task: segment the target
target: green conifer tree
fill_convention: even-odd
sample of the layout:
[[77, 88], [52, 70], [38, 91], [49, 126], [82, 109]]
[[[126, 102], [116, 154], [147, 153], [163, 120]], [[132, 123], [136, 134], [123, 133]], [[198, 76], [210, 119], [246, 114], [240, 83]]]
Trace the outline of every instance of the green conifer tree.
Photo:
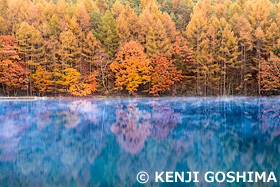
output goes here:
[[102, 47], [105, 49], [108, 54], [109, 55], [113, 57], [116, 53], [118, 49], [119, 42], [119, 38], [116, 25], [115, 20], [110, 11], [107, 11], [104, 16], [103, 16], [100, 24], [97, 30], [97, 36], [98, 38], [101, 42]]

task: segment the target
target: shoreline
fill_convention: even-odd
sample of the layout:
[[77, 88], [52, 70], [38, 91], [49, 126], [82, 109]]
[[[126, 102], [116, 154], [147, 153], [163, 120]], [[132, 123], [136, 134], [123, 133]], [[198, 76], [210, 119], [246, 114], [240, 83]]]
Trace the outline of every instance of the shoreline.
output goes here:
[[1, 95], [0, 100], [18, 100], [18, 99], [22, 100], [23, 99], [27, 100], [31, 100], [46, 99], [50, 99], [53, 97], [29, 97], [25, 96], [19, 97], [8, 97], [2, 96]]
[[160, 97], [144, 96], [138, 96], [134, 97], [130, 96], [104, 96], [86, 97], [71, 97], [65, 96], [53, 97], [43, 96], [45, 97], [29, 96], [22, 96], [12, 97], [0, 96], [0, 101], [3, 100], [38, 100], [57, 99], [123, 99], [121, 98], [125, 99], [129, 98], [133, 99], [142, 98], [165, 98], [230, 98], [234, 97], [239, 98], [244, 97], [253, 98], [251, 97], [260, 98], [271, 97], [269, 98], [276, 97], [280, 97], [280, 95], [266, 96], [255, 96], [235, 95], [214, 96], [201, 96], [189, 95], [187, 96], [164, 96]]

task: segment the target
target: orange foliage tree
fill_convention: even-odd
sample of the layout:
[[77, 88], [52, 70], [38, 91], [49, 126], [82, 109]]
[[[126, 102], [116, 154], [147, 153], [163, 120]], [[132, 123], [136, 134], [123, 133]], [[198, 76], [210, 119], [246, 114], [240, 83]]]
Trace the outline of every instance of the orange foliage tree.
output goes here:
[[150, 81], [150, 68], [149, 61], [147, 58], [146, 54], [144, 52], [144, 48], [138, 43], [134, 41], [131, 41], [122, 47], [120, 51], [118, 52], [116, 56], [116, 60], [110, 65], [111, 70], [116, 73], [115, 74], [115, 78], [116, 78], [115, 82], [116, 88], [117, 90], [121, 90], [125, 89], [131, 94], [135, 95], [140, 85], [144, 85]]
[[61, 89], [59, 91], [63, 93], [68, 93], [74, 96], [85, 96], [89, 95], [93, 92], [96, 91], [97, 87], [96, 74], [92, 74], [82, 81], [81, 79], [81, 75], [76, 69], [72, 68], [69, 68], [65, 69], [63, 74], [60, 74], [61, 77], [60, 78], [57, 82], [58, 85], [61, 85]]
[[261, 91], [264, 92], [278, 91], [280, 88], [280, 58], [274, 55], [272, 55], [268, 61], [263, 61], [261, 67]]
[[161, 56], [155, 55], [150, 59], [151, 61], [152, 70], [151, 79], [151, 89], [150, 93], [155, 95], [156, 96], [169, 90], [170, 90], [170, 88], [176, 81], [180, 81], [182, 77], [181, 72], [182, 71], [177, 71], [176, 67], [171, 63], [170, 63], [166, 57], [162, 54]]
[[80, 80], [79, 84], [75, 84], [75, 85], [71, 87], [71, 94], [75, 96], [87, 96], [91, 94], [96, 91], [98, 87], [97, 80], [96, 76], [97, 76], [96, 72], [95, 72], [90, 75], [86, 76], [85, 78]]
[[27, 89], [28, 79], [28, 78], [30, 71], [24, 65], [18, 54], [17, 50], [17, 45], [16, 40], [14, 37], [8, 36], [0, 36], [1, 43], [0, 54], [0, 83], [2, 86], [4, 92], [5, 92], [9, 95], [13, 92], [14, 95], [17, 95], [18, 91]]
[[172, 52], [172, 62], [177, 68], [177, 69], [182, 71], [181, 73], [183, 77], [182, 80], [180, 87], [181, 85], [181, 91], [184, 92], [188, 91], [193, 92], [196, 79], [196, 66], [193, 60], [193, 53], [192, 49], [188, 47], [187, 42], [183, 37], [177, 35], [175, 43], [172, 46], [173, 51]]
[[44, 96], [47, 93], [52, 91], [53, 89], [53, 82], [55, 81], [52, 81], [52, 74], [43, 67], [42, 66], [38, 66], [36, 72], [32, 77], [34, 80], [34, 85], [35, 89], [37, 89], [40, 94], [41, 92]]

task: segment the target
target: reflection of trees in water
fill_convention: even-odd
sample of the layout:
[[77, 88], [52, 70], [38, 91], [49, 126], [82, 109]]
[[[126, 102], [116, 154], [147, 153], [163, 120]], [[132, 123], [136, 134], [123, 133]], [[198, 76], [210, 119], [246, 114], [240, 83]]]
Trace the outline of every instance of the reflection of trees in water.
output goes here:
[[[61, 102], [44, 102], [38, 103], [31, 106], [25, 106], [24, 104], [16, 105], [12, 105], [4, 110], [0, 110], [0, 157], [1, 161], [6, 161], [15, 160], [6, 164], [12, 164], [14, 170], [13, 175], [18, 176], [19, 180], [26, 181], [25, 185], [35, 185], [47, 184], [53, 186], [58, 183], [65, 185], [70, 185], [71, 181], [81, 186], [87, 185], [90, 179], [90, 167], [100, 152], [104, 145], [101, 139], [102, 129], [96, 117], [98, 117], [96, 105], [91, 103]], [[11, 179], [9, 172], [0, 172], [0, 181]], [[12, 179], [9, 183], [15, 185], [15, 183]], [[84, 111], [82, 114], [80, 111]]]
[[153, 173], [156, 171], [167, 171], [165, 170], [171, 171], [175, 170], [176, 163], [178, 162], [178, 157], [175, 150], [174, 150], [172, 145], [173, 141], [168, 141], [164, 143], [159, 143], [158, 140], [149, 139], [149, 140], [145, 148], [140, 151], [136, 154], [130, 155], [132, 154], [125, 153], [119, 154], [119, 157], [116, 163], [117, 165], [117, 170], [116, 175], [120, 180], [117, 182], [118, 186], [132, 186], [136, 181], [136, 176], [138, 172], [143, 170], [150, 174], [150, 180], [147, 186], [151, 185], [151, 182], [154, 181], [154, 177]]
[[260, 115], [261, 121], [261, 128], [262, 132], [266, 132], [270, 134], [272, 139], [280, 135], [280, 125], [279, 127], [280, 121], [280, 104], [276, 102], [266, 101], [264, 101], [260, 103], [261, 117]]
[[4, 102], [6, 103], [1, 103], [0, 118], [0, 161], [9, 161], [16, 160], [19, 151], [18, 146], [25, 132], [25, 130], [30, 128], [30, 122], [28, 118], [26, 107], [28, 106], [24, 105], [19, 106], [21, 107], [14, 108], [12, 104], [9, 102]]
[[62, 120], [57, 122], [57, 123], [62, 124], [67, 128], [75, 128], [79, 125], [81, 124], [83, 118], [83, 124], [81, 125], [85, 126], [89, 124], [87, 123], [97, 123], [97, 120], [96, 115], [93, 114], [96, 112], [97, 106], [89, 101], [85, 100], [77, 100], [64, 104], [60, 104], [62, 105], [66, 105], [62, 107], [67, 109], [59, 112], [57, 112], [58, 119]]
[[[264, 171], [270, 170], [277, 171], [280, 166], [279, 161], [279, 123], [275, 124], [279, 118], [279, 104], [274, 104], [265, 100], [247, 103], [233, 100], [229, 101], [217, 100], [213, 102], [201, 102], [197, 101], [176, 103], [156, 99], [142, 103], [135, 100], [127, 102], [111, 100], [112, 102], [85, 100], [50, 102], [35, 102], [31, 104], [24, 103], [16, 105], [6, 104], [4, 108], [0, 108], [0, 162], [9, 165], [13, 172], [6, 171], [4, 166], [0, 167], [0, 181], [10, 180], [9, 184], [16, 185], [16, 181], [25, 181], [20, 184], [36, 186], [43, 183], [52, 186], [58, 183], [66, 186], [73, 185], [85, 186], [90, 185], [113, 186], [130, 186], [137, 183], [135, 176], [141, 169], [151, 173], [158, 171], [175, 171], [179, 170], [188, 171], [199, 171], [203, 173], [209, 170], [236, 171]], [[18, 180], [13, 180], [12, 176], [16, 176]], [[206, 186], [203, 182], [197, 185]], [[151, 174], [151, 181], [155, 178]]]
[[[127, 105], [122, 105], [117, 107], [115, 112], [116, 118], [116, 122], [111, 126], [111, 130], [117, 137], [118, 142], [126, 152], [124, 153], [120, 153], [117, 162], [117, 171], [116, 175], [119, 180], [116, 180], [114, 185], [123, 186], [130, 186], [135, 183], [136, 178], [135, 177], [140, 170], [144, 170], [149, 173], [154, 173], [154, 171], [160, 171], [168, 169], [171, 171], [176, 168], [176, 164], [179, 158], [177, 152], [178, 149], [187, 149], [190, 140], [189, 136], [182, 138], [182, 134], [178, 134], [173, 130], [178, 124], [182, 122], [182, 116], [179, 112], [175, 112], [169, 104], [159, 103], [153, 101], [146, 105], [138, 105], [134, 102], [131, 102]], [[155, 178], [152, 174], [150, 182]], [[176, 140], [177, 135], [179, 141]]]
[[170, 131], [170, 129], [172, 129], [177, 126], [177, 124], [182, 122], [182, 114], [179, 113], [174, 111], [175, 110], [170, 107], [170, 104], [160, 103], [158, 103], [154, 101], [151, 102], [152, 110], [152, 123], [154, 127], [152, 130], [151, 136], [157, 139], [159, 139], [164, 140], [168, 135]]
[[97, 119], [98, 115], [97, 117], [98, 109], [97, 104], [91, 102], [87, 100], [75, 100], [69, 104], [69, 107], [71, 112], [75, 112], [80, 115], [80, 117], [83, 119], [83, 123], [85, 123], [87, 121], [88, 123], [92, 123], [97, 124], [98, 120]]
[[[177, 169], [176, 162], [183, 162], [186, 168], [192, 171], [200, 171], [200, 173], [204, 173], [208, 171], [260, 171], [271, 171], [270, 168], [275, 172], [279, 165], [278, 156], [280, 150], [276, 143], [271, 142], [275, 138], [279, 140], [279, 123], [275, 124], [279, 118], [279, 107], [274, 107], [274, 111], [265, 108], [260, 104], [258, 100], [251, 103], [244, 103], [237, 101], [229, 101], [219, 100], [215, 103], [193, 104], [185, 110], [178, 114], [179, 117], [172, 118], [176, 110], [171, 106], [155, 102], [151, 110], [151, 137], [161, 141], [155, 141], [145, 137], [146, 142], [145, 146], [138, 150], [137, 154], [133, 158], [126, 155], [121, 155], [118, 166], [119, 176], [122, 180], [132, 184], [137, 171], [143, 169], [151, 173], [164, 170], [169, 166], [171, 172]], [[142, 108], [147, 108], [139, 106], [130, 112], [130, 117], [134, 111], [138, 111]], [[200, 183], [199, 186], [208, 186], [204, 183]], [[139, 159], [140, 155], [145, 155], [143, 159]], [[127, 111], [124, 106], [122, 114]], [[267, 117], [262, 115], [267, 115], [264, 111], [270, 113]], [[163, 167], [156, 167], [154, 163], [161, 166]], [[182, 127], [180, 121], [183, 117]], [[263, 129], [267, 124], [269, 128]], [[154, 152], [155, 149], [161, 153]], [[272, 166], [276, 163], [277, 167]], [[271, 102], [266, 105], [271, 105]]]
[[[261, 102], [255, 101], [256, 102], [245, 104], [233, 103], [232, 105], [224, 108], [217, 109], [219, 118], [215, 118], [218, 123], [213, 122], [211, 126], [197, 123], [192, 119], [188, 126], [188, 130], [193, 132], [194, 139], [193, 146], [186, 152], [187, 164], [191, 171], [200, 171], [200, 173], [204, 173], [210, 170], [213, 171], [257, 171], [261, 172], [266, 171], [275, 171], [279, 177], [279, 173], [276, 168], [279, 167], [279, 161], [275, 158], [279, 158], [279, 152], [280, 150], [276, 142], [279, 141], [279, 136], [275, 137], [275, 133], [279, 132], [279, 127], [277, 121], [279, 118], [279, 106], [277, 107], [272, 103], [265, 103], [269, 106], [273, 106], [274, 110], [264, 107]], [[207, 118], [214, 119], [211, 113], [207, 113]], [[211, 184], [199, 183], [200, 186], [211, 186]], [[278, 140], [274, 142], [272, 141], [274, 138], [278, 138]], [[204, 107], [202, 107], [200, 111], [203, 111]]]
[[[79, 185], [87, 184], [90, 179], [90, 166], [99, 154], [103, 146], [103, 142], [99, 140], [101, 132], [99, 131], [89, 131], [86, 135], [83, 131], [79, 131], [72, 129], [68, 129], [62, 126], [56, 126], [55, 129], [47, 129], [47, 130], [34, 135], [34, 137], [29, 137], [22, 140], [23, 141], [20, 146], [20, 154], [17, 160], [16, 164], [19, 169], [29, 180], [33, 182], [32, 185], [36, 185], [36, 181], [40, 185], [40, 181], [35, 179], [48, 180], [44, 182], [49, 185], [54, 185], [57, 183], [68, 186], [72, 180]], [[59, 133], [59, 135], [50, 137], [43, 134], [53, 133]], [[44, 137], [48, 137], [48, 139], [42, 138]]]
[[118, 141], [124, 149], [130, 153], [135, 154], [142, 150], [145, 146], [145, 142], [149, 136], [164, 141], [169, 134], [171, 129], [177, 126], [177, 124], [182, 122], [182, 114], [176, 112], [171, 108], [169, 104], [159, 103], [159, 104], [153, 101], [149, 105], [150, 108], [144, 108], [138, 107], [136, 103], [132, 102], [127, 105], [117, 106], [115, 113], [116, 117], [116, 122], [111, 126], [111, 130], [117, 137]]
[[125, 150], [132, 154], [134, 154], [142, 150], [144, 146], [145, 142], [147, 138], [150, 134], [151, 127], [150, 120], [151, 117], [149, 113], [145, 110], [140, 110], [137, 106], [137, 104], [131, 103], [126, 106], [119, 106], [116, 110], [116, 122], [111, 126], [111, 130], [117, 137], [118, 141]]
[[187, 151], [191, 147], [193, 147], [194, 141], [194, 134], [193, 132], [189, 132], [183, 131], [181, 132], [176, 132], [176, 137], [173, 141], [173, 145], [175, 150], [178, 155], [181, 155]]
[[64, 111], [57, 113], [58, 116], [61, 120], [60, 124], [64, 124], [65, 128], [76, 128], [81, 122], [80, 117], [78, 112], [73, 111], [69, 110], [71, 111]]

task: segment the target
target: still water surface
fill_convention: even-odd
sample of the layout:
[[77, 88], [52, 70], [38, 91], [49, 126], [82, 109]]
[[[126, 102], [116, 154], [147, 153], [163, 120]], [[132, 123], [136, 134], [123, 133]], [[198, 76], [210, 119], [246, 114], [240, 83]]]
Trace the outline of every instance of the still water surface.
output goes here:
[[[82, 99], [68, 100], [0, 101], [0, 186], [141, 186], [136, 179], [137, 172], [144, 171], [150, 174], [150, 181], [145, 185], [150, 186], [168, 186], [172, 184], [155, 184], [153, 174], [157, 171], [197, 171], [203, 174], [208, 171], [236, 171], [245, 171], [274, 172], [279, 182], [280, 178], [280, 98], [244, 98], [235, 97], [231, 98], [164, 98], [156, 99], [152, 98], [134, 99]], [[206, 184], [202, 178], [199, 184], [188, 184], [187, 186], [217, 186], [213, 184]], [[231, 184], [231, 186], [250, 186], [255, 184]], [[260, 186], [278, 186], [278, 184], [257, 184]], [[176, 186], [186, 186], [177, 182]], [[224, 182], [221, 186], [228, 186]]]

